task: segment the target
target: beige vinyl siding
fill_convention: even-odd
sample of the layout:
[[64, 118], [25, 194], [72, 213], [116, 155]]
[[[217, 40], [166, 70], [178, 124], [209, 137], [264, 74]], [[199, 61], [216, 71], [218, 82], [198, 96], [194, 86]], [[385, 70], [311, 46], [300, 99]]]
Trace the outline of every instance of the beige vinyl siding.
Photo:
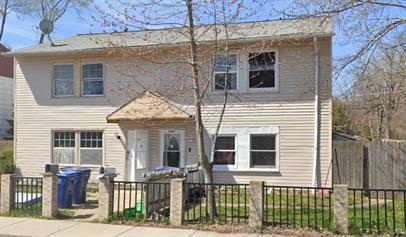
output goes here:
[[[130, 99], [135, 93], [143, 90], [131, 80], [113, 70], [116, 65], [136, 65], [133, 72], [146, 86], [155, 86], [160, 92], [179, 85], [167, 78], [175, 71], [188, 71], [187, 66], [170, 64], [161, 66], [156, 70], [153, 64], [130, 59], [104, 58], [99, 55], [93, 57], [39, 58], [17, 58], [16, 69], [16, 152], [15, 157], [18, 170], [23, 175], [40, 175], [46, 163], [51, 162], [52, 146], [51, 131], [60, 129], [87, 130], [104, 130], [104, 164], [114, 166], [120, 174], [119, 179], [125, 178], [126, 130], [132, 128], [149, 128], [150, 169], [160, 164], [159, 147], [159, 130], [169, 128], [184, 129], [186, 137], [186, 159], [188, 165], [197, 162], [197, 153], [193, 123], [174, 123], [112, 124], [106, 123], [106, 116]], [[314, 57], [312, 40], [302, 42], [277, 44], [279, 55], [279, 92], [256, 93], [252, 92], [238, 92], [234, 97], [238, 97], [240, 101], [231, 98], [224, 117], [223, 127], [279, 127], [279, 152], [280, 168], [279, 172], [257, 172], [249, 171], [215, 172], [216, 182], [235, 182], [248, 183], [251, 179], [262, 180], [279, 185], [311, 185], [312, 178], [314, 147], [314, 120], [315, 116], [314, 95]], [[104, 86], [105, 95], [101, 97], [75, 98], [52, 98], [52, 63], [63, 60], [72, 61], [103, 60], [106, 67]], [[319, 184], [324, 186], [327, 174], [331, 175], [329, 168], [331, 154], [331, 39], [324, 39], [319, 42], [320, 50], [320, 151]], [[203, 111], [205, 115], [204, 122], [207, 129], [211, 130], [215, 127], [218, 116], [218, 109], [223, 96], [216, 94], [209, 94]], [[190, 109], [191, 98], [189, 94], [181, 98], [170, 98]], [[116, 138], [116, 133], [122, 137], [121, 141]], [[187, 78], [187, 72], [182, 76]], [[330, 181], [327, 177], [327, 187]]]

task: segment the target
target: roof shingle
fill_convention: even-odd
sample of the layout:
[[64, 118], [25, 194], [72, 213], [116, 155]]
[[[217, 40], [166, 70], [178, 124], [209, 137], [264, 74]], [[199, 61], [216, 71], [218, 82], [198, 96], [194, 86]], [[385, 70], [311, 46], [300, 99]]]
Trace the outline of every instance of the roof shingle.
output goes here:
[[[148, 46], [174, 46], [188, 42], [188, 38], [186, 33], [187, 28], [170, 28], [166, 29], [127, 32], [96, 34], [82, 34], [54, 41], [56, 46], [52, 46], [48, 43], [34, 46], [13, 51], [5, 54], [12, 56], [25, 55], [50, 54], [79, 53], [102, 51], [108, 47], [115, 46], [141, 47]], [[266, 39], [281, 39], [298, 38], [318, 36], [329, 36], [333, 35], [332, 17], [312, 17], [310, 18], [303, 18], [284, 20], [278, 20], [258, 22], [240, 23], [229, 25], [229, 41], [256, 41]], [[214, 29], [213, 25], [204, 25], [198, 27], [196, 31], [197, 38], [199, 42], [209, 42], [214, 40]], [[220, 31], [217, 36], [219, 40], [225, 40], [225, 33]]]

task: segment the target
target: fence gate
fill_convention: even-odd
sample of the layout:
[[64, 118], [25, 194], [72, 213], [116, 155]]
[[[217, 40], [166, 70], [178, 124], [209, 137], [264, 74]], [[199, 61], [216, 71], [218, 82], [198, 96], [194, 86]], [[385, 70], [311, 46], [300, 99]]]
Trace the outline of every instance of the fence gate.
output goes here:
[[116, 219], [135, 220], [142, 220], [146, 219], [152, 221], [165, 221], [169, 219], [170, 191], [170, 183], [162, 182], [140, 182], [118, 181], [113, 181], [113, 200], [111, 205], [113, 205], [113, 213], [112, 217]]
[[364, 145], [362, 141], [333, 141], [333, 158], [332, 163], [333, 171], [333, 184], [346, 184], [350, 187], [357, 188], [368, 188], [368, 148]]

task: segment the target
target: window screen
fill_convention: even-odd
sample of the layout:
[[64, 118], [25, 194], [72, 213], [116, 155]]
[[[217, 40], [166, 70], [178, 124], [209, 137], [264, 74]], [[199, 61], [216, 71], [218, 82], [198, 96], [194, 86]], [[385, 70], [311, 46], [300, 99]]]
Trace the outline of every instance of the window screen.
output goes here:
[[250, 144], [250, 161], [251, 167], [263, 167], [276, 168], [276, 134], [267, 134], [253, 135], [252, 133]]
[[73, 96], [74, 94], [74, 79], [73, 64], [57, 64], [53, 65], [53, 90], [54, 96]]
[[[232, 90], [236, 90], [237, 88], [237, 55], [235, 54], [230, 54], [228, 58], [228, 63], [227, 60], [227, 55], [216, 55], [215, 60], [215, 82], [214, 89], [217, 90], [224, 90], [225, 86], [226, 75], [228, 75], [227, 85], [227, 89]], [[228, 69], [228, 74], [227, 72]]]
[[82, 65], [82, 94], [87, 96], [92, 95], [103, 95], [103, 64], [101, 63], [87, 63]]

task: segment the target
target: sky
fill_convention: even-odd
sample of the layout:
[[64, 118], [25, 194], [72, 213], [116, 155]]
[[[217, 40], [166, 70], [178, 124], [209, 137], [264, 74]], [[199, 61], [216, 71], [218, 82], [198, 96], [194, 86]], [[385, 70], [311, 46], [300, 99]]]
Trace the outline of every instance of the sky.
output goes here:
[[[18, 49], [35, 45], [37, 44], [40, 36], [40, 32], [37, 27], [40, 21], [39, 17], [35, 15], [29, 16], [19, 16], [12, 12], [7, 19], [6, 26], [2, 42], [4, 44], [12, 49]], [[52, 39], [56, 40], [62, 38], [78, 34], [91, 33], [98, 33], [103, 32], [103, 29], [98, 22], [93, 19], [99, 17], [99, 14], [95, 8], [81, 10], [80, 17], [75, 10], [68, 10], [64, 16], [58, 21], [52, 34]], [[340, 43], [342, 37], [336, 28], [336, 34], [333, 39], [333, 57], [339, 57], [346, 54], [354, 52], [356, 50], [355, 46], [342, 44]], [[345, 77], [345, 76], [333, 84], [333, 94], [340, 94], [344, 87], [350, 79]], [[96, 0], [96, 4], [103, 6], [103, 0]]]

